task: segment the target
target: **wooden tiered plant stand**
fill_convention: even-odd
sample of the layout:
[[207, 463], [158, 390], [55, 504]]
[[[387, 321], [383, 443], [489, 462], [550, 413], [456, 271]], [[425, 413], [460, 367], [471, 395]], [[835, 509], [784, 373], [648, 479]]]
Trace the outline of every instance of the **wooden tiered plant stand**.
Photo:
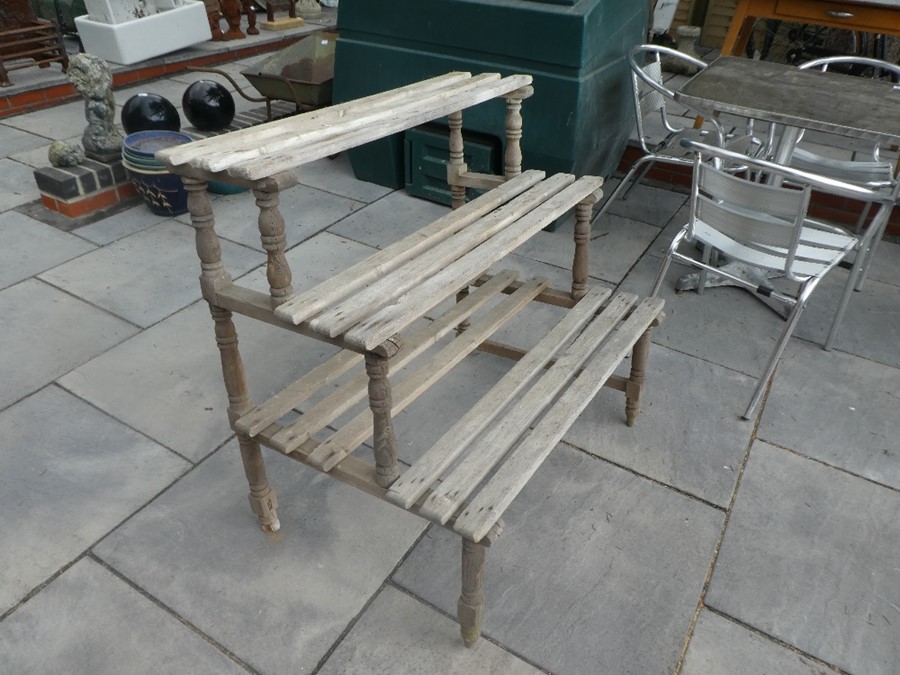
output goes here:
[[[237, 436], [250, 489], [250, 503], [264, 530], [279, 530], [275, 495], [265, 476], [261, 444], [462, 535], [462, 590], [457, 611], [465, 645], [472, 645], [480, 636], [484, 605], [483, 583], [485, 550], [501, 534], [503, 513], [603, 385], [625, 392], [625, 422], [633, 424], [639, 411], [652, 327], [660, 320], [664, 302], [587, 286], [591, 211], [603, 179], [521, 170], [522, 101], [531, 94], [531, 76], [452, 73], [374, 96], [162, 151], [156, 157], [185, 179], [201, 268], [200, 287], [211, 308], [229, 402], [228, 417]], [[445, 116], [450, 120], [450, 159], [448, 174], [455, 208], [446, 215], [313, 288], [295, 290], [285, 252], [285, 222], [278, 208], [279, 191], [298, 183], [292, 168]], [[393, 418], [477, 348], [516, 360], [515, 365], [404, 473], [399, 466]], [[232, 316], [234, 312], [340, 347], [339, 351], [264, 403], [251, 402]], [[209, 179], [252, 188], [259, 210], [258, 226], [267, 256], [268, 295], [235, 284], [223, 266], [207, 184]], [[555, 290], [542, 278], [519, 280], [516, 271], [488, 272], [495, 264], [557, 218], [575, 210], [575, 237], [571, 289]], [[504, 176], [469, 173], [464, 161], [462, 109], [499, 97], [506, 98], [506, 148]], [[494, 334], [533, 300], [569, 310], [528, 352], [491, 339]], [[284, 415], [320, 392], [323, 396], [294, 421], [283, 422]], [[374, 463], [351, 454], [372, 436]], [[633, 355], [628, 378], [612, 374], [629, 352]], [[337, 420], [366, 398], [369, 405], [342, 425]], [[481, 197], [465, 202], [466, 187], [488, 189]]]
[[57, 62], [61, 64], [64, 73], [68, 67], [68, 56], [55, 22], [37, 18], [27, 0], [4, 0], [0, 5], [0, 86], [13, 86], [9, 76], [10, 71], [36, 66], [43, 68]]

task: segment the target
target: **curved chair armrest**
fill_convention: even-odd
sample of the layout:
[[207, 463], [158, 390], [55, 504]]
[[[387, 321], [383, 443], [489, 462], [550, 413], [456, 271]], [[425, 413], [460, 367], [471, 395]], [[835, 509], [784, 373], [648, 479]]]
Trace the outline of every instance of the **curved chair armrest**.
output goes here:
[[770, 161], [744, 155], [718, 147], [712, 146], [687, 139], [682, 139], [681, 145], [703, 155], [725, 159], [745, 164], [751, 169], [776, 173], [797, 182], [808, 185], [815, 189], [866, 202], [875, 202], [881, 204], [894, 204], [894, 194], [888, 194], [835, 179], [796, 169]]

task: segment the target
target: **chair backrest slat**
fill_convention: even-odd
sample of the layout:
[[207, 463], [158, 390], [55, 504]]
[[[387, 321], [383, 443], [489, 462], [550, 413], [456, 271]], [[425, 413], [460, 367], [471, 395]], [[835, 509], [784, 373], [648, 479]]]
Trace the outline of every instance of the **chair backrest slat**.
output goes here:
[[[634, 84], [639, 103], [641, 117], [646, 117], [649, 113], [659, 111], [665, 111], [666, 105], [665, 97], [658, 91], [654, 89], [641, 80], [633, 74]], [[645, 74], [656, 82], [662, 85], [662, 73], [660, 60], [650, 60], [642, 69]]]
[[[691, 230], [699, 220], [744, 248], [731, 249], [728, 254], [738, 261], [760, 266], [760, 257], [753, 254], [766, 254], [768, 262], [763, 265], [769, 269], [783, 272], [790, 278], [796, 278], [792, 270], [796, 263], [806, 259], [797, 255], [801, 232], [809, 201], [810, 190], [808, 186], [800, 189], [764, 184], [724, 172], [703, 158], [702, 152], [695, 156], [691, 209]], [[746, 251], [745, 257], [741, 257], [740, 250]]]

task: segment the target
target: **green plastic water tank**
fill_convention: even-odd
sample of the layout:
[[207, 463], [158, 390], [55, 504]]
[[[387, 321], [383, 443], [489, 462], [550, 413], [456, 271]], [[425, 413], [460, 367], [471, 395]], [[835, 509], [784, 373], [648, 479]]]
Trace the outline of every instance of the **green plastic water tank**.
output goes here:
[[[633, 106], [625, 52], [641, 40], [646, 31], [648, 2], [637, 0], [342, 0], [338, 19], [339, 31], [335, 65], [334, 102], [343, 102], [451, 71], [525, 73], [533, 75], [535, 95], [523, 102], [524, 134], [522, 144], [525, 168], [609, 176], [615, 169], [633, 125]], [[361, 179], [396, 188], [404, 186], [402, 134], [354, 150], [349, 154], [355, 174]], [[463, 112], [464, 130], [487, 134], [503, 142], [505, 103], [500, 99]]]

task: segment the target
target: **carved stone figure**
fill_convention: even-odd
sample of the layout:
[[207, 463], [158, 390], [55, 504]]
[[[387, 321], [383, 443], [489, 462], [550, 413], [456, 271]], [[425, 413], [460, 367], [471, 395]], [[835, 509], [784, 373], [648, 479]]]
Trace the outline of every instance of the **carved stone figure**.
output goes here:
[[55, 140], [48, 149], [48, 159], [51, 165], [55, 167], [69, 167], [79, 165], [84, 159], [84, 152], [80, 145], [60, 140]]
[[85, 116], [88, 123], [82, 137], [82, 144], [87, 156], [100, 161], [110, 161], [120, 156], [123, 138], [115, 123], [115, 105], [112, 93], [112, 75], [108, 64], [101, 58], [88, 54], [77, 54], [71, 58], [67, 75], [72, 84], [85, 100]]

